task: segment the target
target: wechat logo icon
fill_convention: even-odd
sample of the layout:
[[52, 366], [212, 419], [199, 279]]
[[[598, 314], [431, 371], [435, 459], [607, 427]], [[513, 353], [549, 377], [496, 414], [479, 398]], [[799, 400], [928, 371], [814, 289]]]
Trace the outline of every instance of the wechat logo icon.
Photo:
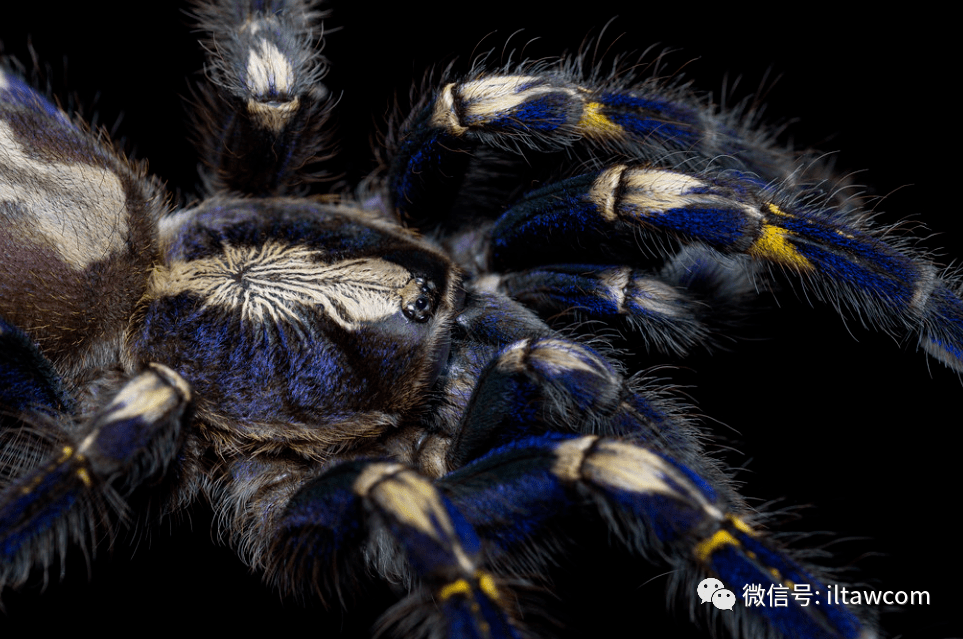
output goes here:
[[734, 593], [726, 588], [720, 580], [713, 578], [706, 578], [698, 584], [697, 591], [702, 603], [710, 602], [717, 608], [721, 610], [730, 610], [734, 607], [736, 600]]

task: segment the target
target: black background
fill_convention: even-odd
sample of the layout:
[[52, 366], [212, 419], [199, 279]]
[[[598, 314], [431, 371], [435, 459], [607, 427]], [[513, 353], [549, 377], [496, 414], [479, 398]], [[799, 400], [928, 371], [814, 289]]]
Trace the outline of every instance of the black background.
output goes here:
[[[734, 102], [764, 86], [769, 121], [795, 120], [788, 133], [797, 144], [835, 152], [841, 172], [860, 171], [856, 179], [880, 197], [881, 221], [918, 220], [929, 249], [945, 248], [943, 261], [963, 257], [963, 230], [957, 193], [960, 137], [958, 107], [951, 91], [959, 60], [946, 17], [913, 13], [844, 16], [812, 10], [785, 18], [731, 11], [731, 7], [708, 11], [679, 3], [644, 9], [599, 3], [581, 8], [537, 8], [500, 0], [486, 3], [397, 3], [387, 9], [358, 3], [334, 6], [325, 51], [333, 66], [325, 83], [341, 96], [338, 127], [343, 152], [331, 167], [356, 180], [371, 169], [371, 132], [382, 129], [388, 107], [432, 66], [458, 58], [464, 69], [473, 53], [493, 48], [535, 58], [574, 49], [616, 16], [601, 38], [614, 51], [675, 50], [663, 69], [679, 69], [718, 100], [725, 80]], [[798, 514], [780, 527], [805, 532], [833, 531], [835, 536], [817, 535], [800, 545], [824, 545], [833, 538], [831, 562], [886, 590], [929, 590], [931, 606], [901, 607], [882, 618], [887, 635], [921, 639], [963, 635], [954, 603], [963, 595], [953, 582], [960, 572], [958, 469], [961, 385], [958, 376], [905, 345], [786, 292], [767, 300], [730, 351], [694, 357], [686, 369], [659, 372], [682, 383], [705, 415], [704, 426], [718, 438], [727, 462], [740, 468], [744, 494]], [[185, 15], [174, 3], [134, 9], [104, 4], [93, 13], [74, 3], [58, 9], [36, 2], [18, 18], [0, 22], [0, 36], [6, 51], [27, 62], [26, 43], [31, 40], [59, 95], [75, 94], [86, 115], [112, 128], [136, 158], [149, 158], [151, 171], [188, 194], [194, 192], [196, 158], [189, 143], [183, 100], [203, 61]], [[327, 615], [280, 600], [234, 559], [231, 551], [212, 544], [210, 515], [198, 509], [190, 524], [162, 524], [132, 552], [124, 545], [97, 553], [90, 582], [80, 558], [64, 583], [4, 596], [0, 624], [71, 627], [78, 618], [94, 619], [104, 635], [137, 630], [136, 624], [159, 630], [252, 628], [265, 621], [282, 633], [303, 622], [317, 624], [316, 632], [352, 635], [364, 614]], [[570, 611], [571, 637], [630, 621], [640, 637], [664, 621], [654, 611], [664, 603], [664, 580], [645, 567], [582, 542], [563, 607]]]

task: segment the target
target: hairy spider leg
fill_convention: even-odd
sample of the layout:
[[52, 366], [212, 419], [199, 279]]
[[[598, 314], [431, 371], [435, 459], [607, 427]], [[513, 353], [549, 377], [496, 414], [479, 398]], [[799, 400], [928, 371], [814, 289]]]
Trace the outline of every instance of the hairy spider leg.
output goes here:
[[[554, 336], [533, 335], [505, 346], [481, 376], [448, 455], [453, 471], [437, 481], [486, 542], [489, 562], [498, 574], [540, 574], [552, 553], [565, 546], [566, 523], [582, 520], [587, 510], [601, 516], [628, 548], [656, 564], [668, 564], [676, 575], [712, 575], [720, 579], [745, 601], [747, 587], [799, 588], [826, 594], [826, 587], [750, 526], [750, 513], [718, 467], [706, 458], [687, 420], [665, 398], [645, 396], [644, 389], [634, 388], [591, 348]], [[872, 637], [853, 614], [840, 605], [808, 606], [793, 600], [784, 609], [740, 607], [729, 623], [779, 632], [789, 637]], [[467, 317], [468, 331], [477, 340], [487, 327], [472, 332], [473, 317]]]
[[[626, 548], [656, 563], [668, 565], [676, 575], [716, 576], [742, 600], [747, 586], [793, 588], [826, 594], [826, 585], [792, 560], [737, 515], [730, 512], [709, 483], [672, 458], [637, 444], [592, 436], [548, 433], [511, 443], [440, 479], [437, 483], [485, 541], [492, 566], [516, 566], [533, 557], [536, 562], [552, 546], [564, 546], [564, 537], [557, 539], [556, 517], [573, 522], [589, 513], [603, 518]], [[774, 631], [785, 637], [833, 639], [876, 636], [847, 608], [824, 600], [823, 605], [803, 605], [791, 598], [784, 607], [750, 607], [739, 605], [729, 612], [713, 613], [720, 622], [756, 637]]]
[[465, 410], [449, 453], [449, 467], [457, 468], [491, 450], [516, 440], [550, 431], [603, 434], [642, 440], [696, 463], [693, 451], [702, 451], [692, 435], [692, 429], [670, 399], [656, 396], [646, 397], [640, 389], [632, 389], [607, 361], [589, 347], [553, 335], [521, 339], [503, 348], [481, 374], [478, 384]]
[[[893, 238], [889, 229], [870, 227], [865, 214], [818, 192], [819, 171], [762, 140], [742, 144], [733, 118], [685, 101], [651, 97], [649, 86], [618, 92], [575, 85], [561, 72], [489, 76], [447, 84], [409, 123], [389, 178], [394, 207], [402, 214], [424, 219], [430, 206], [448, 212], [447, 194], [466, 189], [473, 155], [499, 151], [502, 157], [522, 156], [543, 171], [530, 173], [533, 180], [553, 176], [544, 165], [575, 175], [527, 193], [487, 229], [491, 242], [490, 254], [473, 258], [496, 272], [563, 264], [576, 246], [582, 263], [589, 257], [599, 261], [595, 272], [542, 272], [529, 283], [551, 312], [563, 301], [604, 319], [614, 307], [640, 324], [682, 319], [666, 346], [673, 351], [699, 337], [684, 308], [623, 302], [632, 296], [631, 286], [615, 286], [614, 269], [644, 262], [645, 247], [667, 242], [698, 243], [726, 255], [740, 255], [795, 275], [812, 291], [887, 333], [913, 333], [930, 355], [957, 371], [963, 370], [963, 303], [958, 275], [940, 269], [920, 252]], [[527, 295], [516, 279], [507, 285], [513, 295]]]
[[754, 179], [729, 172], [721, 173], [705, 172], [697, 177], [676, 171], [617, 164], [598, 173], [575, 177], [533, 192], [510, 209], [492, 226], [492, 265], [497, 269], [518, 268], [521, 246], [526, 259], [548, 260], [576, 243], [596, 238], [616, 255], [631, 261], [635, 237], [662, 234], [687, 242], [698, 242], [725, 254], [741, 254], [799, 275], [812, 291], [834, 303], [839, 310], [850, 309], [871, 325], [891, 334], [918, 333], [926, 352], [956, 370], [963, 370], [963, 303], [952, 280], [940, 275], [932, 262], [897, 241], [884, 242], [878, 232], [802, 202], [779, 203], [780, 193]]
[[429, 479], [399, 463], [356, 461], [339, 465], [303, 486], [290, 500], [280, 518], [268, 556], [267, 576], [286, 589], [298, 590], [301, 583], [313, 583], [322, 599], [334, 595], [343, 600], [342, 589], [361, 574], [372, 561], [377, 565], [406, 563], [421, 586], [382, 619], [382, 625], [400, 624], [405, 635], [425, 623], [434, 628], [444, 628], [444, 636], [500, 639], [518, 637], [506, 614], [507, 602], [493, 576], [482, 568], [480, 542], [472, 528]]
[[[35, 565], [47, 570], [58, 555], [62, 559], [71, 541], [89, 548], [94, 530], [123, 514], [124, 500], [139, 485], [161, 478], [176, 457], [182, 440], [182, 424], [191, 401], [190, 388], [177, 373], [159, 364], [152, 364], [142, 373], [129, 380], [108, 404], [75, 430], [59, 424], [48, 445], [53, 449], [45, 461], [8, 484], [0, 494], [0, 587], [24, 584]], [[38, 413], [25, 412], [20, 415], [26, 422], [37, 421], [42, 427], [56, 417], [41, 418]], [[67, 421], [69, 416], [56, 416]]]
[[[546, 317], [573, 316], [577, 319], [599, 319], [618, 325], [622, 321], [642, 337], [647, 347], [658, 352], [683, 354], [711, 340], [711, 330], [705, 321], [710, 301], [730, 306], [745, 292], [738, 290], [741, 283], [720, 276], [738, 273], [736, 265], [718, 268], [718, 258], [698, 260], [694, 254], [687, 254], [684, 259], [677, 259], [655, 276], [643, 269], [627, 266], [584, 263], [576, 264], [559, 263], [508, 272], [487, 278], [486, 285], [507, 295]], [[697, 279], [706, 280], [700, 290], [696, 283]]]
[[[429, 216], [427, 210], [447, 212], [445, 198], [473, 177], [463, 171], [483, 149], [503, 151], [496, 157], [504, 162], [522, 154], [534, 166], [543, 170], [531, 173], [534, 180], [602, 168], [614, 163], [633, 161], [684, 167], [695, 172], [710, 166], [748, 171], [769, 179], [805, 176], [790, 154], [773, 149], [768, 138], [751, 130], [751, 115], [722, 112], [693, 98], [685, 88], [672, 86], [657, 78], [619, 77], [619, 87], [593, 77], [580, 84], [575, 78], [583, 73], [577, 59], [564, 65], [531, 64], [514, 74], [482, 74], [445, 85], [396, 132], [389, 181], [394, 206], [403, 214], [418, 219]], [[491, 188], [491, 169], [482, 175]], [[627, 91], [624, 86], [634, 82], [636, 86]]]
[[199, 27], [210, 35], [203, 43], [208, 53], [208, 83], [197, 88], [195, 95], [199, 113], [196, 125], [199, 150], [209, 168], [208, 185], [213, 192], [225, 190], [258, 195], [276, 194], [313, 177], [311, 165], [330, 156], [330, 149], [324, 151], [325, 127], [333, 101], [321, 80], [326, 72], [326, 62], [316, 41], [323, 13], [312, 4], [298, 0], [238, 0], [196, 6]]
[[[342, 599], [370, 568], [387, 579], [404, 572], [401, 561], [425, 587], [397, 604], [382, 620], [383, 625], [397, 624], [408, 630], [423, 623], [444, 629], [448, 636], [511, 636], [515, 631], [504, 621], [511, 591], [483, 568], [483, 555], [474, 531], [426, 478], [400, 464], [356, 461], [341, 464], [296, 489], [269, 534], [256, 543], [268, 546], [263, 556], [269, 578], [287, 591], [300, 592], [304, 583], [311, 584], [323, 600]], [[505, 443], [562, 428], [574, 432], [602, 432], [651, 441], [655, 447], [671, 450], [715, 478], [730, 503], [741, 504], [713, 465], [701, 463], [697, 444], [684, 420], [673, 413], [672, 403], [659, 397], [648, 399], [630, 390], [618, 372], [592, 349], [558, 337], [533, 316], [501, 296], [471, 291], [466, 310], [458, 317], [455, 341], [469, 340], [458, 349], [466, 354], [484, 352], [496, 345], [500, 350], [484, 371], [457, 426], [447, 465], [454, 468]], [[452, 366], [477, 376], [469, 363], [461, 362]], [[255, 473], [260, 477], [278, 476], [263, 467]], [[440, 616], [428, 602], [432, 598], [442, 610]], [[489, 321], [493, 313], [501, 319], [496, 323]], [[268, 508], [262, 517], [274, 519]], [[269, 501], [279, 501], [280, 492]]]
[[4, 408], [0, 414], [0, 423], [13, 427], [19, 423], [19, 416], [29, 411], [35, 411], [51, 415], [71, 412], [75, 407], [75, 403], [64, 387], [62, 381], [53, 366], [24, 332], [0, 318], [0, 351], [3, 355], [0, 361], [0, 407]]

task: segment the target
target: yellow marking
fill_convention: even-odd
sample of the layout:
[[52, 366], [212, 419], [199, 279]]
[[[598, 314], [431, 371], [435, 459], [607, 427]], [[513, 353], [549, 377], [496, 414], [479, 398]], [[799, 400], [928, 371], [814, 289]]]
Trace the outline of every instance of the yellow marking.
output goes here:
[[588, 102], [583, 107], [582, 115], [576, 126], [587, 135], [598, 135], [604, 137], [617, 137], [622, 135], [623, 131], [622, 127], [612, 121], [601, 113], [602, 104], [594, 102]]
[[82, 467], [76, 471], [76, 474], [81, 480], [88, 488], [92, 486], [92, 481], [90, 476], [86, 468]]
[[726, 530], [720, 529], [709, 538], [699, 543], [695, 548], [695, 553], [700, 562], [707, 563], [710, 556], [720, 548], [727, 545], [732, 545], [737, 547], [741, 546], [740, 542]]
[[[77, 453], [72, 446], [67, 445], [62, 447], [60, 456], [45, 468], [46, 474], [54, 471], [58, 465], [64, 463], [72, 457], [75, 457], [78, 462], [85, 463], [85, 456], [81, 453]], [[28, 485], [21, 487], [21, 494], [26, 495], [31, 493], [45, 478], [42, 474], [35, 477]], [[87, 468], [81, 467], [74, 472], [88, 488], [93, 484]]]
[[[700, 562], [707, 563], [710, 556], [720, 548], [727, 545], [743, 548], [742, 544], [728, 530], [720, 529], [709, 538], [699, 543], [695, 548], [695, 553]], [[754, 537], [755, 533], [748, 524], [734, 516], [727, 514], [726, 518], [738, 531]], [[779, 570], [772, 567], [765, 567], [777, 583], [782, 583], [791, 589], [795, 586], [789, 579], [784, 581]], [[743, 550], [748, 559], [756, 560], [757, 556], [753, 551]]]
[[[749, 249], [748, 253], [757, 257], [772, 259], [778, 262], [801, 269], [809, 270], [814, 268], [811, 262], [799, 253], [787, 240], [793, 233], [771, 224], [763, 223], [761, 234]], [[774, 203], [768, 203], [766, 208], [770, 214], [788, 218], [796, 217], [784, 211]]]
[[497, 589], [493, 578], [491, 575], [480, 570], [476, 575], [478, 579], [481, 591], [494, 601], [498, 601], [500, 598], [500, 594]]
[[767, 207], [770, 213], [781, 216], [793, 218], [793, 216], [785, 212], [779, 207], [773, 203], [768, 203]]
[[444, 601], [455, 595], [461, 594], [466, 595], [471, 595], [471, 589], [470, 585], [466, 580], [462, 578], [445, 586], [440, 590], [439, 595], [440, 599]]
[[743, 521], [737, 517], [730, 515], [726, 517], [739, 531], [744, 533], [750, 536], [755, 536], [755, 531], [747, 524]]
[[[27, 485], [21, 488], [21, 494], [26, 495], [30, 494], [34, 488], [39, 485], [43, 479], [43, 475], [40, 475], [33, 478], [31, 482]], [[47, 472], [51, 471], [56, 466], [52, 465], [47, 468]]]
[[[439, 598], [443, 601], [455, 595], [461, 595], [472, 596], [472, 589], [470, 584], [464, 577], [448, 584], [441, 589], [439, 593]], [[478, 581], [479, 589], [493, 601], [500, 601], [500, 595], [495, 585], [493, 577], [489, 574], [483, 571], [476, 571], [475, 576]]]
[[762, 233], [750, 247], [747, 252], [752, 256], [768, 259], [803, 270], [810, 270], [814, 268], [811, 262], [799, 253], [787, 240], [791, 233], [779, 227], [764, 223], [762, 227]]

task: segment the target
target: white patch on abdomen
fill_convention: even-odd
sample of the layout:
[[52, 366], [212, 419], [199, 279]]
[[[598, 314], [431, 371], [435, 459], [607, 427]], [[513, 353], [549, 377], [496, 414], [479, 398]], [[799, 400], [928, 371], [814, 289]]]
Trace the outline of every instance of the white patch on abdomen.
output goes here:
[[126, 195], [118, 176], [107, 168], [76, 162], [48, 162], [29, 157], [7, 122], [0, 122], [0, 190], [0, 201], [12, 202], [21, 212], [0, 205], [0, 218], [5, 218], [8, 225], [15, 226], [29, 240], [37, 242], [55, 251], [71, 266], [81, 270], [123, 248], [128, 231]]

